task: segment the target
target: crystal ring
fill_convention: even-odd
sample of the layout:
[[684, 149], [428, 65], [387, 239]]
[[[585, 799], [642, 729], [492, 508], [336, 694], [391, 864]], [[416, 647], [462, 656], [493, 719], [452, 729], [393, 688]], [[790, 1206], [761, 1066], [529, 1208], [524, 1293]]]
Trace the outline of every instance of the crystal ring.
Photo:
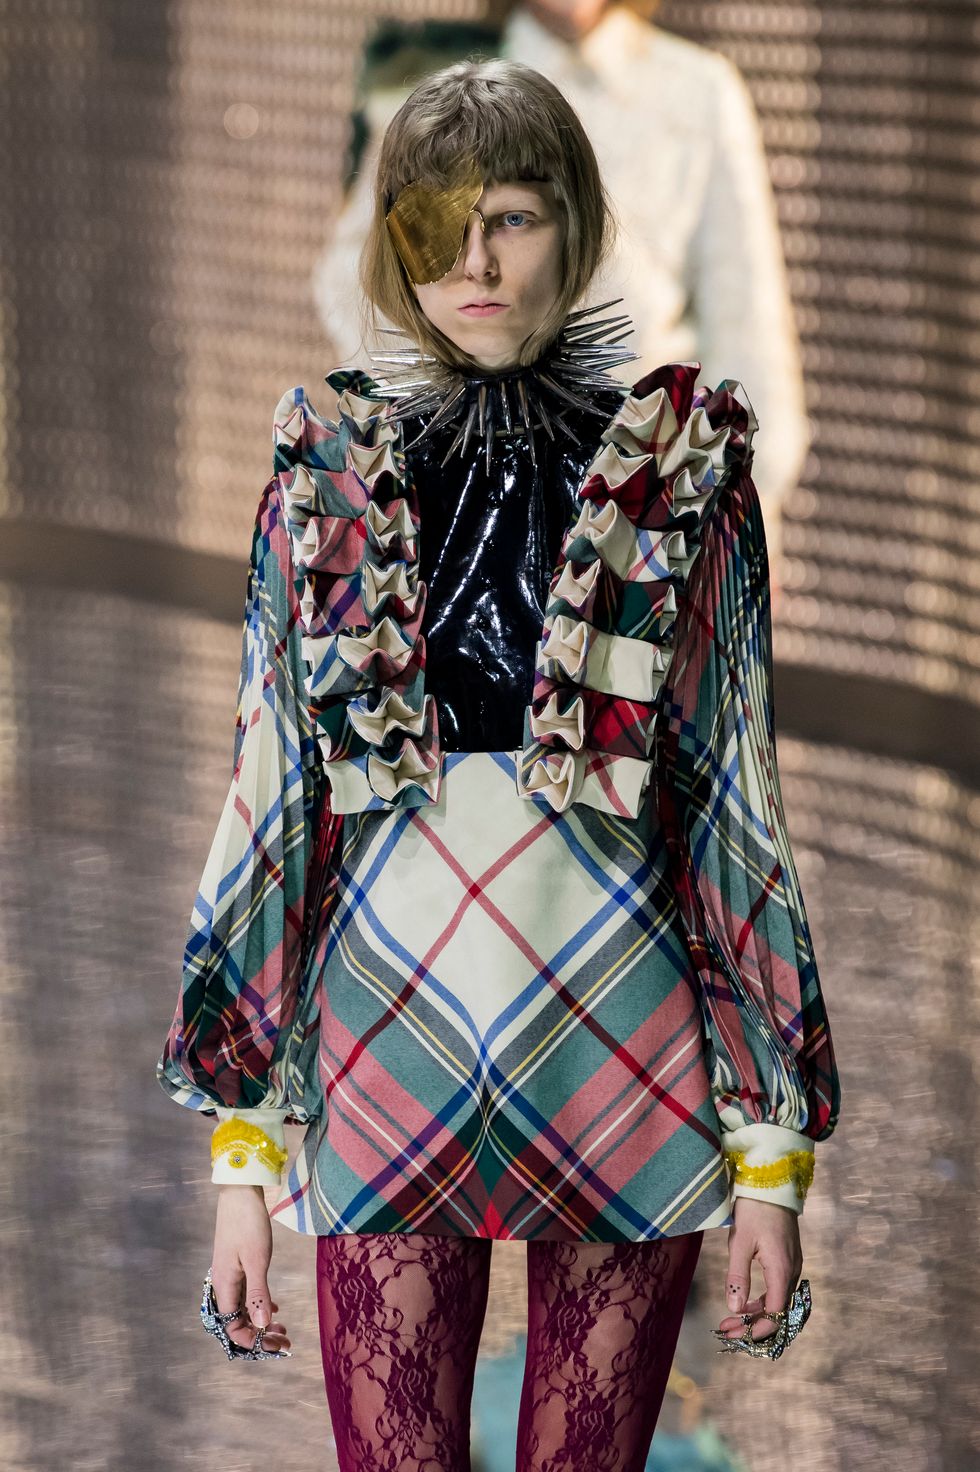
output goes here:
[[249, 1349], [231, 1340], [227, 1332], [226, 1325], [243, 1316], [241, 1307], [229, 1312], [219, 1312], [214, 1294], [210, 1267], [204, 1283], [200, 1314], [202, 1325], [205, 1331], [217, 1339], [228, 1359], [244, 1359], [257, 1360], [286, 1358], [291, 1357], [291, 1351], [281, 1350], [266, 1350], [261, 1346], [266, 1331], [265, 1326], [260, 1326], [257, 1330], [253, 1345]]
[[[730, 1338], [717, 1330], [713, 1331], [721, 1341], [720, 1353], [735, 1353], [744, 1352], [758, 1358], [765, 1357], [775, 1360], [781, 1356], [787, 1346], [803, 1329], [811, 1313], [812, 1301], [809, 1280], [801, 1279], [786, 1310], [774, 1310], [770, 1313], [764, 1310], [760, 1314], [739, 1316], [742, 1322], [748, 1324], [744, 1334], [736, 1338]], [[771, 1317], [779, 1323], [776, 1332], [760, 1340], [752, 1340], [751, 1324], [757, 1317]]]

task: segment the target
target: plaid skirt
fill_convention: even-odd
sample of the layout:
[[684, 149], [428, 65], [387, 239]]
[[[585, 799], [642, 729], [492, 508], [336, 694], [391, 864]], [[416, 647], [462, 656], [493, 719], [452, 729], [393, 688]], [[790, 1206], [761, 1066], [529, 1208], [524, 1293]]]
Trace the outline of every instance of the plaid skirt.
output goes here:
[[319, 984], [319, 1079], [323, 1104], [271, 1210], [273, 1219], [307, 1234], [422, 1232], [479, 1237], [615, 1242], [652, 1239], [732, 1224], [729, 1182], [709, 1080], [700, 1005], [653, 804], [629, 820], [578, 803], [559, 814], [544, 800], [523, 800], [516, 792], [515, 752], [447, 753], [439, 801], [417, 808], [346, 814], [340, 877]]

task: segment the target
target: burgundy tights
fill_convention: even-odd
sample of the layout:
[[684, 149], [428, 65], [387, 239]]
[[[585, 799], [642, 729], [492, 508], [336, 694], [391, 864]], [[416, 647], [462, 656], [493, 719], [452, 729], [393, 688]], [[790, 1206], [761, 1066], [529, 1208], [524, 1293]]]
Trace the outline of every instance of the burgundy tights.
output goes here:
[[[470, 1408], [478, 1348], [487, 1305], [492, 1239], [418, 1233], [320, 1236], [317, 1243], [317, 1293], [324, 1374], [340, 1472], [470, 1472]], [[613, 1244], [530, 1240], [527, 1244], [528, 1338], [517, 1434], [516, 1472], [642, 1472], [654, 1433], [703, 1236], [701, 1232], [649, 1242]]]

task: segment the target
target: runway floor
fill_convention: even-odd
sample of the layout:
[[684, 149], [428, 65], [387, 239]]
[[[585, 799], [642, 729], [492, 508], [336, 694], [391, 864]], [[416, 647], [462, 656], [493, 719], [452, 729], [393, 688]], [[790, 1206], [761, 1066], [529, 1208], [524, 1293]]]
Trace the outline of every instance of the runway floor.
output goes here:
[[[284, 1365], [228, 1365], [200, 1329], [196, 1310], [211, 1243], [210, 1123], [175, 1108], [155, 1083], [154, 1066], [176, 1000], [181, 952], [194, 891], [230, 775], [239, 631], [225, 622], [111, 594], [0, 584], [5, 680], [2, 721], [2, 929], [4, 1181], [0, 1276], [7, 1319], [2, 1350], [0, 1464], [11, 1472], [330, 1472], [334, 1465], [317, 1345], [311, 1240], [277, 1228], [273, 1284], [294, 1336], [295, 1357]], [[695, 1393], [668, 1396], [663, 1428], [710, 1420], [751, 1472], [804, 1466], [811, 1472], [968, 1472], [980, 1465], [980, 1240], [976, 1204], [978, 1142], [978, 858], [980, 799], [941, 771], [781, 737], [779, 770], [841, 1068], [844, 1106], [836, 1136], [818, 1148], [816, 1179], [803, 1217], [804, 1271], [814, 1290], [814, 1313], [805, 1333], [778, 1363], [719, 1356], [707, 1331], [723, 1315], [727, 1232], [708, 1234], [677, 1355], [678, 1384]], [[483, 1356], [507, 1355], [522, 1330], [524, 1247], [498, 1242]]]

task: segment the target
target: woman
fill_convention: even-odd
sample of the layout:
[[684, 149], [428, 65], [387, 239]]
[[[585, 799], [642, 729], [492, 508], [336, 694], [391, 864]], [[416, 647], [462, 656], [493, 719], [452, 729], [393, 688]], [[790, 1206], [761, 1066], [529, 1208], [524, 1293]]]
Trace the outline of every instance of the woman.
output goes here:
[[[656, 24], [661, 0], [519, 0], [503, 0], [486, 8], [498, 25], [449, 20], [388, 19], [368, 36], [359, 86], [359, 104], [352, 118], [345, 201], [327, 227], [327, 242], [315, 265], [312, 284], [315, 303], [339, 360], [363, 352], [355, 272], [373, 214], [374, 159], [387, 122], [421, 76], [477, 50], [529, 64], [550, 78], [584, 119], [620, 224], [600, 290], [607, 298], [621, 295], [636, 327], [637, 363], [632, 380], [666, 361], [699, 359], [704, 381], [734, 375], [750, 386], [752, 402], [766, 430], [756, 442], [753, 477], [763, 507], [772, 592], [778, 575], [783, 506], [799, 481], [809, 437], [800, 353], [761, 128], [747, 85], [731, 58]], [[636, 148], [623, 142], [633, 138], [656, 139], [655, 146]], [[695, 95], [701, 100], [694, 127], [687, 101]]]
[[[552, 84], [525, 66], [498, 61], [453, 66], [421, 83], [391, 122], [379, 156], [375, 224], [364, 255], [364, 293], [410, 340], [387, 355], [390, 379], [335, 372], [339, 422], [325, 422], [298, 388], [277, 407], [275, 472], [261, 498], [252, 550], [233, 779], [194, 910], [180, 1003], [158, 1072], [177, 1102], [219, 1117], [211, 1145], [219, 1212], [203, 1317], [231, 1355], [288, 1353], [289, 1337], [267, 1285], [272, 1230], [262, 1188], [281, 1182], [285, 1121], [306, 1124], [304, 1142], [270, 1215], [317, 1238], [317, 1285], [325, 1379], [341, 1467], [467, 1468], [469, 1405], [494, 1237], [528, 1241], [529, 1340], [518, 1432], [518, 1467], [642, 1468], [650, 1445], [704, 1231], [729, 1226], [728, 1315], [716, 1331], [729, 1347], [775, 1356], [806, 1320], [798, 1223], [818, 1141], [831, 1135], [840, 1109], [838, 1075], [779, 793], [773, 730], [766, 543], [750, 466], [755, 417], [739, 383], [694, 392], [698, 365], [667, 364], [627, 392], [603, 371], [624, 359], [623, 322], [576, 309], [609, 245], [609, 213], [593, 153], [575, 114]], [[751, 1262], [763, 1269], [766, 1293], [751, 1299]]]

